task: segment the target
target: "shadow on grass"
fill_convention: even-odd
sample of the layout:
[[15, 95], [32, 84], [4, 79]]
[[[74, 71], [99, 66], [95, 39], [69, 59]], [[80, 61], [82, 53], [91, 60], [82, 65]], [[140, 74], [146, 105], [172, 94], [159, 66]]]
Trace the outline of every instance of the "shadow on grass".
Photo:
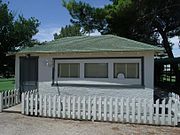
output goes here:
[[8, 82], [13, 81], [13, 83], [15, 83], [15, 79], [14, 78], [10, 78], [8, 79], [2, 78], [4, 79], [0, 79], [0, 82]]

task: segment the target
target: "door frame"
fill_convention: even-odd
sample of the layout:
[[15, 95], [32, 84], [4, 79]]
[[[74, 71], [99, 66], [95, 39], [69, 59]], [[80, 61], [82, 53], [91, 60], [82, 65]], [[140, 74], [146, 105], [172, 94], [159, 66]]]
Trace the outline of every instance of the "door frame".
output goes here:
[[26, 56], [20, 56], [19, 59], [19, 89], [20, 93], [22, 93], [21, 86], [22, 79], [21, 81], [22, 78], [21, 77], [21, 59], [37, 59], [37, 80], [36, 84], [37, 90], [37, 92], [39, 88], [38, 84], [39, 78], [39, 56], [32, 56], [28, 55]]

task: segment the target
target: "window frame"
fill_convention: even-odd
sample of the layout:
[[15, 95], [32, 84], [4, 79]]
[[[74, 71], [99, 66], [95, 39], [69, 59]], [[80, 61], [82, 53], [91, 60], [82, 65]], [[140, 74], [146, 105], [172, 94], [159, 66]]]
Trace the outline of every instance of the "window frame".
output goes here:
[[[64, 83], [65, 82], [69, 84], [73, 83], [77, 83], [78, 85], [82, 80], [82, 82], [85, 81], [85, 82], [92, 81], [92, 83], [96, 83], [95, 84], [103, 82], [106, 83], [112, 83], [124, 85], [135, 85], [133, 84], [144, 86], [144, 57], [117, 57], [113, 58], [113, 57], [111, 58], [54, 58], [54, 63], [52, 69], [52, 84]], [[114, 72], [113, 63], [139, 63], [139, 78], [126, 78], [121, 80], [117, 78], [114, 78]], [[108, 78], [85, 78], [84, 73], [84, 63], [108, 63]], [[80, 63], [80, 78], [59, 78], [57, 73], [58, 63]]]

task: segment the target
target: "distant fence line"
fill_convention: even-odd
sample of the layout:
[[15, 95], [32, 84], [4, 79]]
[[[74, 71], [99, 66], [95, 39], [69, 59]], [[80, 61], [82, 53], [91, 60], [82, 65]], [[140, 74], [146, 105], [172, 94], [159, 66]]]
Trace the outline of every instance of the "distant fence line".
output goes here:
[[11, 107], [20, 103], [20, 93], [18, 89], [14, 89], [16, 90], [10, 90], [2, 92], [0, 92], [0, 112], [4, 111], [3, 110], [3, 109]]

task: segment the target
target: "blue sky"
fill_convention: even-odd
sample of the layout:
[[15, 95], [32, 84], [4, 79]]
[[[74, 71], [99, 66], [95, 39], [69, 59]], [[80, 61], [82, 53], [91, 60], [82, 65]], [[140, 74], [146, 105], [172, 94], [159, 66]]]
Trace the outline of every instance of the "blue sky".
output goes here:
[[[9, 8], [14, 11], [18, 14], [23, 14], [25, 18], [33, 17], [37, 18], [41, 23], [40, 27], [39, 28], [39, 33], [33, 38], [35, 38], [41, 41], [48, 41], [53, 39], [53, 34], [59, 31], [61, 27], [66, 26], [64, 25], [70, 24], [70, 16], [67, 10], [62, 6], [61, 1], [62, 0], [2, 0], [5, 2], [10, 1], [10, 3]], [[99, 7], [103, 7], [106, 3], [107, 4], [111, 2], [108, 0], [82, 0], [82, 1], [90, 3], [93, 6]]]
[[[63, 7], [62, 8], [61, 0], [3, 0], [3, 2], [5, 2], [10, 1], [9, 8], [14, 11], [18, 14], [23, 14], [25, 18], [33, 17], [37, 18], [41, 23], [40, 27], [39, 28], [39, 32], [38, 34], [33, 37], [41, 41], [49, 41], [53, 39], [53, 34], [59, 31], [61, 27], [66, 26], [64, 25], [70, 24], [70, 18], [71, 18], [67, 10]], [[107, 4], [111, 2], [108, 0], [80, 0], [90, 4], [93, 6], [99, 7], [103, 7], [106, 3]], [[180, 57], [180, 50], [178, 46], [178, 38], [176, 37], [171, 40], [175, 45], [173, 51], [173, 52], [175, 55]], [[97, 34], [96, 32], [95, 35]]]

